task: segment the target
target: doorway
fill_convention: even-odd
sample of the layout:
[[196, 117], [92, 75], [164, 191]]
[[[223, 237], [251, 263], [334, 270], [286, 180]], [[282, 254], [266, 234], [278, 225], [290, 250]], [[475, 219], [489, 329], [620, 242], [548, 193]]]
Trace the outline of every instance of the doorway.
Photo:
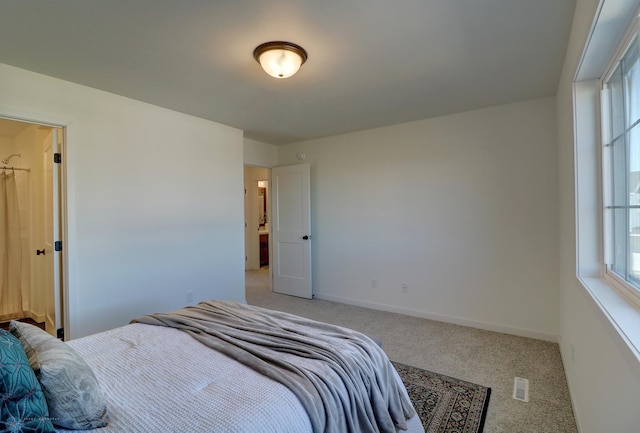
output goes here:
[[[259, 235], [268, 234], [268, 277], [269, 290], [279, 293], [301, 297], [309, 299], [313, 297], [311, 259], [310, 169], [310, 164], [298, 164], [268, 169], [245, 165], [245, 282], [250, 272], [260, 271], [259, 252]], [[259, 199], [260, 183], [267, 175], [268, 183], [261, 185], [266, 187], [264, 201]], [[265, 225], [261, 225], [260, 217], [263, 213], [263, 204], [268, 208], [264, 212], [266, 216]]]
[[244, 215], [245, 223], [245, 270], [252, 270], [267, 269], [269, 265], [270, 205], [269, 179], [270, 173], [270, 169], [262, 167], [248, 166], [244, 166], [244, 173], [245, 205]]
[[4, 236], [16, 238], [18, 242], [1, 244], [3, 256], [13, 259], [3, 261], [1, 274], [12, 277], [3, 279], [0, 287], [2, 299], [17, 299], [11, 306], [0, 313], [0, 322], [11, 320], [24, 320], [38, 325], [54, 336], [63, 337], [64, 314], [63, 271], [62, 255], [59, 250], [62, 231], [61, 202], [63, 188], [60, 163], [54, 163], [54, 156], [57, 161], [64, 144], [64, 129], [54, 126], [0, 118], [0, 174], [14, 183], [8, 191], [0, 191], [0, 194], [15, 194], [15, 201], [3, 201], [0, 205], [20, 222], [0, 228]]

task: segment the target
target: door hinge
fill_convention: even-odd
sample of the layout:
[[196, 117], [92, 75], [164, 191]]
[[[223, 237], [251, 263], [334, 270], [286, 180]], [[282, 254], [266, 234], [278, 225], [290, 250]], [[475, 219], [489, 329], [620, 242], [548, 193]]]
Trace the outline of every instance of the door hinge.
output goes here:
[[56, 163], [61, 163], [61, 153], [54, 153], [53, 156], [53, 162]]
[[54, 244], [54, 251], [62, 251], [62, 241], [55, 241]]
[[64, 341], [64, 328], [58, 328], [56, 332], [56, 337]]

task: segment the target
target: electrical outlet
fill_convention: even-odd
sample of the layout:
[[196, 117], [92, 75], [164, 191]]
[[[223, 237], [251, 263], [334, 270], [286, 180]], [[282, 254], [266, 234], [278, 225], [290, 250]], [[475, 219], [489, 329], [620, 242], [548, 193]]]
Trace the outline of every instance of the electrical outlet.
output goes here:
[[371, 278], [371, 288], [376, 288], [378, 287], [378, 283], [377, 278], [373, 277], [375, 278]]
[[190, 290], [186, 292], [186, 302], [188, 303], [192, 303], [193, 301], [193, 292]]
[[405, 283], [401, 283], [401, 289], [403, 294], [407, 294], [409, 289], [409, 287], [408, 283], [404, 282]]

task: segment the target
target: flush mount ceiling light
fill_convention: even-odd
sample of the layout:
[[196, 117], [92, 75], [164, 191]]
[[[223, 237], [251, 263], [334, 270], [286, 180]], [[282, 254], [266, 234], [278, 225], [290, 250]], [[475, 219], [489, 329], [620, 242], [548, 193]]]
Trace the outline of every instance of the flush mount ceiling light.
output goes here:
[[307, 52], [301, 47], [293, 43], [281, 41], [273, 41], [264, 43], [255, 48], [253, 55], [256, 60], [262, 67], [266, 73], [276, 78], [287, 78], [295, 74], [301, 66], [307, 59]]

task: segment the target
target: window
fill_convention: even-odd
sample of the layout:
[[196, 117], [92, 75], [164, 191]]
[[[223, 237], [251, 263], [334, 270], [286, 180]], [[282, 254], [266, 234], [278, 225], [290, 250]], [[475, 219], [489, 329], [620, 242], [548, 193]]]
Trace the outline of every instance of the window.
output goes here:
[[638, 33], [635, 31], [627, 40], [626, 46], [611, 68], [612, 71], [603, 82], [602, 103], [603, 171], [603, 191], [605, 210], [604, 226], [605, 252], [605, 262], [608, 276], [618, 281], [627, 295], [640, 303], [640, 71]]
[[[636, 362], [640, 357], [640, 291], [633, 283], [626, 280], [627, 274], [614, 271], [613, 180], [613, 162], [612, 103], [611, 88], [616, 81], [615, 72], [621, 78], [625, 69], [628, 78], [630, 53], [625, 66], [618, 70], [621, 60], [628, 54], [636, 36], [639, 0], [604, 0], [597, 11], [573, 80], [572, 93], [572, 119], [563, 110], [559, 111], [559, 137], [561, 141], [573, 139], [573, 150], [570, 154], [560, 151], [561, 167], [573, 168], [573, 173], [561, 173], [566, 176], [575, 175], [575, 187], [572, 198], [567, 191], [560, 191], [563, 199], [576, 198], [572, 205], [563, 200], [560, 204], [566, 213], [560, 218], [564, 224], [571, 216], [569, 210], [575, 205], [575, 242], [576, 278], [579, 286], [602, 314], [600, 318], [610, 325], [610, 329], [617, 337], [612, 339], [627, 359]], [[592, 317], [583, 313], [572, 318], [578, 321], [564, 329], [561, 347], [564, 355], [570, 356], [567, 346], [571, 344], [571, 336], [581, 335], [579, 320]], [[631, 238], [631, 221], [628, 229], [624, 231], [624, 249]], [[566, 301], [572, 303], [578, 300], [577, 296], [567, 294]], [[562, 285], [568, 288], [573, 286], [567, 279]], [[570, 101], [565, 99], [560, 101], [560, 108]], [[624, 207], [632, 205], [629, 197]], [[629, 259], [634, 256], [625, 254]]]

